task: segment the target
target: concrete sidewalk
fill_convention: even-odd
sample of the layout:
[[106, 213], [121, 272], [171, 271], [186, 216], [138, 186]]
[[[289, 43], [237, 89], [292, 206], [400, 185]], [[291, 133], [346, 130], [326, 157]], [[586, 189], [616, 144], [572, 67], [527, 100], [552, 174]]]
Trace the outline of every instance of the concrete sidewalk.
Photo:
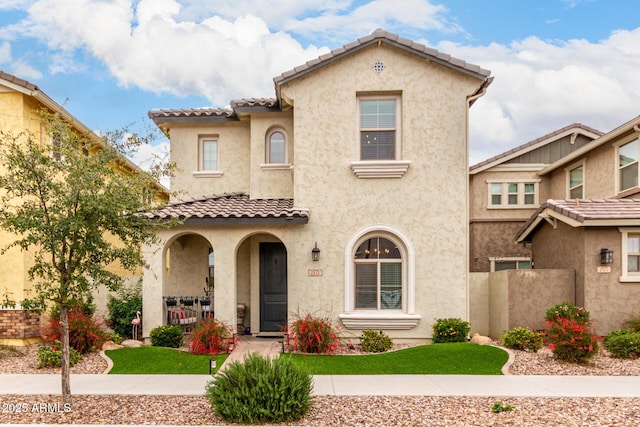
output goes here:
[[[314, 376], [314, 395], [359, 396], [375, 396], [379, 395], [396, 396], [460, 396], [501, 397], [640, 397], [640, 377], [608, 376], [496, 376], [466, 375], [386, 375], [364, 376], [343, 375], [325, 376]], [[207, 375], [89, 375], [71, 375], [71, 390], [74, 395], [203, 395], [206, 383], [213, 377]], [[10, 375], [0, 375], [0, 394], [23, 394], [28, 395], [61, 394], [60, 375]]]

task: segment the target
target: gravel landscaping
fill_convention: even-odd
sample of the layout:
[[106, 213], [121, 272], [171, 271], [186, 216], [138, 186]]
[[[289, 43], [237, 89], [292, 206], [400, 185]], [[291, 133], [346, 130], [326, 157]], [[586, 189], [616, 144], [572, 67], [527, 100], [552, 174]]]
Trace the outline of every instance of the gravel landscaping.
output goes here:
[[[640, 425], [640, 398], [512, 398], [444, 397], [360, 397], [322, 396], [316, 398], [311, 411], [294, 425], [305, 426], [543, 426], [621, 426]], [[84, 424], [158, 424], [181, 425], [227, 425], [213, 414], [205, 397], [193, 396], [73, 396], [73, 405], [66, 413], [59, 396], [39, 395], [34, 396], [0, 395], [4, 412], [0, 414], [0, 423], [54, 424], [59, 423]], [[537, 354], [515, 351], [513, 364], [509, 368], [509, 373], [515, 375], [640, 375], [640, 360], [618, 360], [601, 355], [594, 357], [588, 366], [580, 366], [556, 361], [548, 350], [544, 349]], [[0, 373], [58, 373], [55, 369], [35, 370], [35, 346], [26, 348], [24, 357], [7, 357], [0, 359]], [[72, 370], [73, 373], [103, 373], [108, 364], [97, 354], [86, 355]], [[514, 406], [513, 411], [493, 413], [490, 408], [498, 401]], [[7, 413], [6, 409], [12, 404], [25, 408], [25, 413]], [[50, 412], [54, 405], [44, 410], [47, 403], [59, 405], [59, 412]]]

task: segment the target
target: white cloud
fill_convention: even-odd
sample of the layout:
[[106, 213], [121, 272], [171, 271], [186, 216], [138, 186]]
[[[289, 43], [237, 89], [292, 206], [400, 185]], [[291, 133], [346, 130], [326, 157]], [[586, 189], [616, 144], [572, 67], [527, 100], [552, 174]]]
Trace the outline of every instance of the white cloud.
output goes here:
[[19, 60], [17, 61], [13, 61], [11, 65], [11, 69], [12, 73], [19, 77], [23, 79], [30, 80], [36, 80], [42, 78], [42, 73], [39, 71], [33, 68], [27, 63], [23, 61]]
[[11, 47], [10, 43], [5, 41], [1, 44], [0, 45], [0, 63], [5, 63], [10, 61], [11, 59]]
[[565, 42], [545, 41], [532, 37], [507, 45], [465, 46], [441, 42], [439, 49], [491, 70], [495, 79], [484, 98], [480, 99], [471, 109], [470, 133], [471, 137], [471, 163], [477, 162], [575, 122], [579, 122], [606, 132], [639, 114], [637, 101], [640, 97], [640, 83], [637, 71], [640, 67], [640, 28], [632, 31], [617, 31], [608, 38], [595, 44], [584, 40], [572, 40]]

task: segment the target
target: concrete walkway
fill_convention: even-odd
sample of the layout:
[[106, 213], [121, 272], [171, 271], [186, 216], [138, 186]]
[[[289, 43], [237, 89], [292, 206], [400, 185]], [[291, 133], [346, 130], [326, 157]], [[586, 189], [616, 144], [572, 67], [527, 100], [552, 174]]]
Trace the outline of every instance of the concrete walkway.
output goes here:
[[[516, 376], [512, 375], [496, 376], [470, 375], [376, 375], [372, 376], [350, 375], [315, 375], [313, 395], [360, 396], [376, 396], [380, 395], [397, 396], [464, 396], [499, 397], [640, 397], [640, 376]], [[76, 395], [203, 395], [206, 384], [213, 378], [208, 375], [82, 375], [71, 375], [71, 392]], [[60, 375], [15, 375], [0, 375], [0, 395], [14, 394], [35, 395], [61, 393]], [[282, 348], [279, 340], [244, 337], [221, 368], [235, 360], [242, 360], [245, 354], [256, 352], [269, 357], [278, 357]]]

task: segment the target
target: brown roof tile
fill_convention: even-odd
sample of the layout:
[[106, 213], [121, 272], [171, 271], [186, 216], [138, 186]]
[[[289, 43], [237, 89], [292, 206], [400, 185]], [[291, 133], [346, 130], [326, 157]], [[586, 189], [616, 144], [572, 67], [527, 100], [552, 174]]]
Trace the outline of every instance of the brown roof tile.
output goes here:
[[355, 41], [345, 45], [319, 57], [319, 60], [312, 60], [293, 69], [285, 72], [273, 79], [275, 84], [278, 99], [280, 95], [280, 85], [305, 74], [332, 61], [350, 53], [351, 51], [363, 48], [378, 41], [386, 42], [443, 65], [484, 80], [492, 73], [474, 64], [470, 64], [461, 59], [455, 58], [406, 38], [400, 37], [396, 34], [385, 31], [381, 29], [377, 29], [372, 33]]
[[38, 86], [27, 81], [10, 74], [0, 70], [0, 79], [5, 80], [17, 85], [25, 88], [29, 90], [39, 90]]
[[569, 221], [573, 220], [584, 226], [610, 226], [615, 227], [637, 222], [640, 226], [640, 199], [580, 199], [554, 200], [550, 199], [542, 204], [517, 233], [516, 241], [523, 241], [533, 232], [539, 223], [543, 220], [542, 215], [547, 211], [558, 213], [558, 219], [562, 221], [563, 217]]
[[295, 208], [292, 199], [283, 198], [275, 199], [251, 199], [246, 193], [228, 193], [230, 194], [217, 195], [172, 203], [155, 212], [146, 212], [141, 214], [152, 219], [162, 219], [177, 218], [184, 220], [185, 224], [208, 224], [223, 223], [254, 224], [277, 223], [294, 224], [307, 223], [309, 215], [307, 209]]

